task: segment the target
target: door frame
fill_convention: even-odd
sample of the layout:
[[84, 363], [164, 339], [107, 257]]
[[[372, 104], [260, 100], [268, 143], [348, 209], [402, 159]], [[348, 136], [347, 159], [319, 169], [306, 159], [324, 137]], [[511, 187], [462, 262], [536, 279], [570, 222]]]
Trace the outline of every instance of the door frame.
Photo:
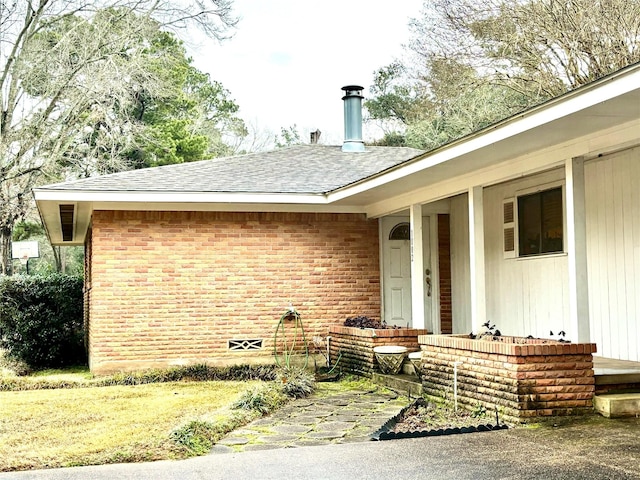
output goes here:
[[[437, 220], [437, 213], [428, 209], [423, 207], [422, 214], [423, 218], [428, 217], [429, 221], [423, 223], [423, 236], [427, 234], [429, 239], [430, 247], [429, 261], [431, 266], [431, 283], [432, 287], [431, 296], [431, 304], [430, 321], [431, 325], [425, 325], [429, 332], [438, 334], [441, 330], [440, 317], [440, 285], [439, 266]], [[384, 318], [385, 306], [385, 286], [384, 273], [385, 254], [384, 243], [385, 239], [383, 233], [382, 218], [394, 217], [398, 219], [398, 223], [403, 221], [410, 222], [410, 217], [408, 212], [399, 212], [379, 218], [378, 226], [379, 234], [380, 266], [380, 293], [381, 303], [380, 318]], [[423, 276], [422, 283], [423, 300], [426, 295], [426, 283]]]

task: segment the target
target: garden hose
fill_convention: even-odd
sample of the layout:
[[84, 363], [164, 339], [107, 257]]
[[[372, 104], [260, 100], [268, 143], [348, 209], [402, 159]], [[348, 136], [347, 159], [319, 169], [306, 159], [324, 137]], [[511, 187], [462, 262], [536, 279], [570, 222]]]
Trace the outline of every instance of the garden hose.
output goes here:
[[[276, 328], [274, 335], [274, 344], [273, 349], [275, 361], [277, 366], [282, 367], [281, 360], [287, 368], [291, 366], [291, 358], [294, 354], [297, 340], [300, 335], [304, 346], [305, 363], [303, 368], [307, 367], [309, 357], [308, 346], [300, 314], [294, 309], [288, 309], [281, 317]], [[286, 323], [293, 318], [293, 337], [290, 346], [287, 346]], [[282, 350], [281, 359], [279, 358], [278, 349], [278, 336], [282, 335]]]

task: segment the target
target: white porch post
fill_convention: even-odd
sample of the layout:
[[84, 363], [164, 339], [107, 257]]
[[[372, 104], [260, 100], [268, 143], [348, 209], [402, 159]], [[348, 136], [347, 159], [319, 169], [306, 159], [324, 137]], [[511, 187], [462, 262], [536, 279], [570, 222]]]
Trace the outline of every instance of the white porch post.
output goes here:
[[412, 324], [413, 328], [425, 329], [424, 297], [424, 283], [425, 279], [424, 274], [423, 249], [423, 228], [422, 205], [412, 205], [410, 208], [410, 231], [411, 253], [411, 284], [412, 306]]
[[566, 185], [566, 245], [568, 257], [569, 301], [569, 339], [575, 342], [590, 342], [588, 285], [587, 270], [586, 225], [584, 162], [582, 158], [566, 159], [565, 165]]
[[476, 334], [483, 331], [482, 324], [486, 322], [485, 272], [484, 235], [483, 190], [483, 186], [477, 186], [469, 189], [468, 195], [469, 211], [469, 236], [470, 258], [470, 285], [471, 317], [472, 331]]

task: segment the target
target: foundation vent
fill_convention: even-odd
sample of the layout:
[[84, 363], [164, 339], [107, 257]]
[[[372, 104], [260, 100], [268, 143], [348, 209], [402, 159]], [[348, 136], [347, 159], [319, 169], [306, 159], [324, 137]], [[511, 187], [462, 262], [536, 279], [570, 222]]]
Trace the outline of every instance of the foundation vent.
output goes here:
[[247, 351], [262, 350], [263, 346], [263, 339], [229, 339], [228, 342], [228, 347], [230, 351]]

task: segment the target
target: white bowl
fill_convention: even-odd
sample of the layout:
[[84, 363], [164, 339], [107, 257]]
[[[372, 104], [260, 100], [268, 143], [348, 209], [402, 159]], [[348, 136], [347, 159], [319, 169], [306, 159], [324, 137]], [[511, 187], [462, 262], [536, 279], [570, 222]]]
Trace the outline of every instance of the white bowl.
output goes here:
[[373, 348], [374, 353], [385, 354], [401, 354], [406, 353], [408, 349], [407, 347], [399, 346], [385, 345], [387, 346], [382, 346], [374, 347], [374, 350]]

